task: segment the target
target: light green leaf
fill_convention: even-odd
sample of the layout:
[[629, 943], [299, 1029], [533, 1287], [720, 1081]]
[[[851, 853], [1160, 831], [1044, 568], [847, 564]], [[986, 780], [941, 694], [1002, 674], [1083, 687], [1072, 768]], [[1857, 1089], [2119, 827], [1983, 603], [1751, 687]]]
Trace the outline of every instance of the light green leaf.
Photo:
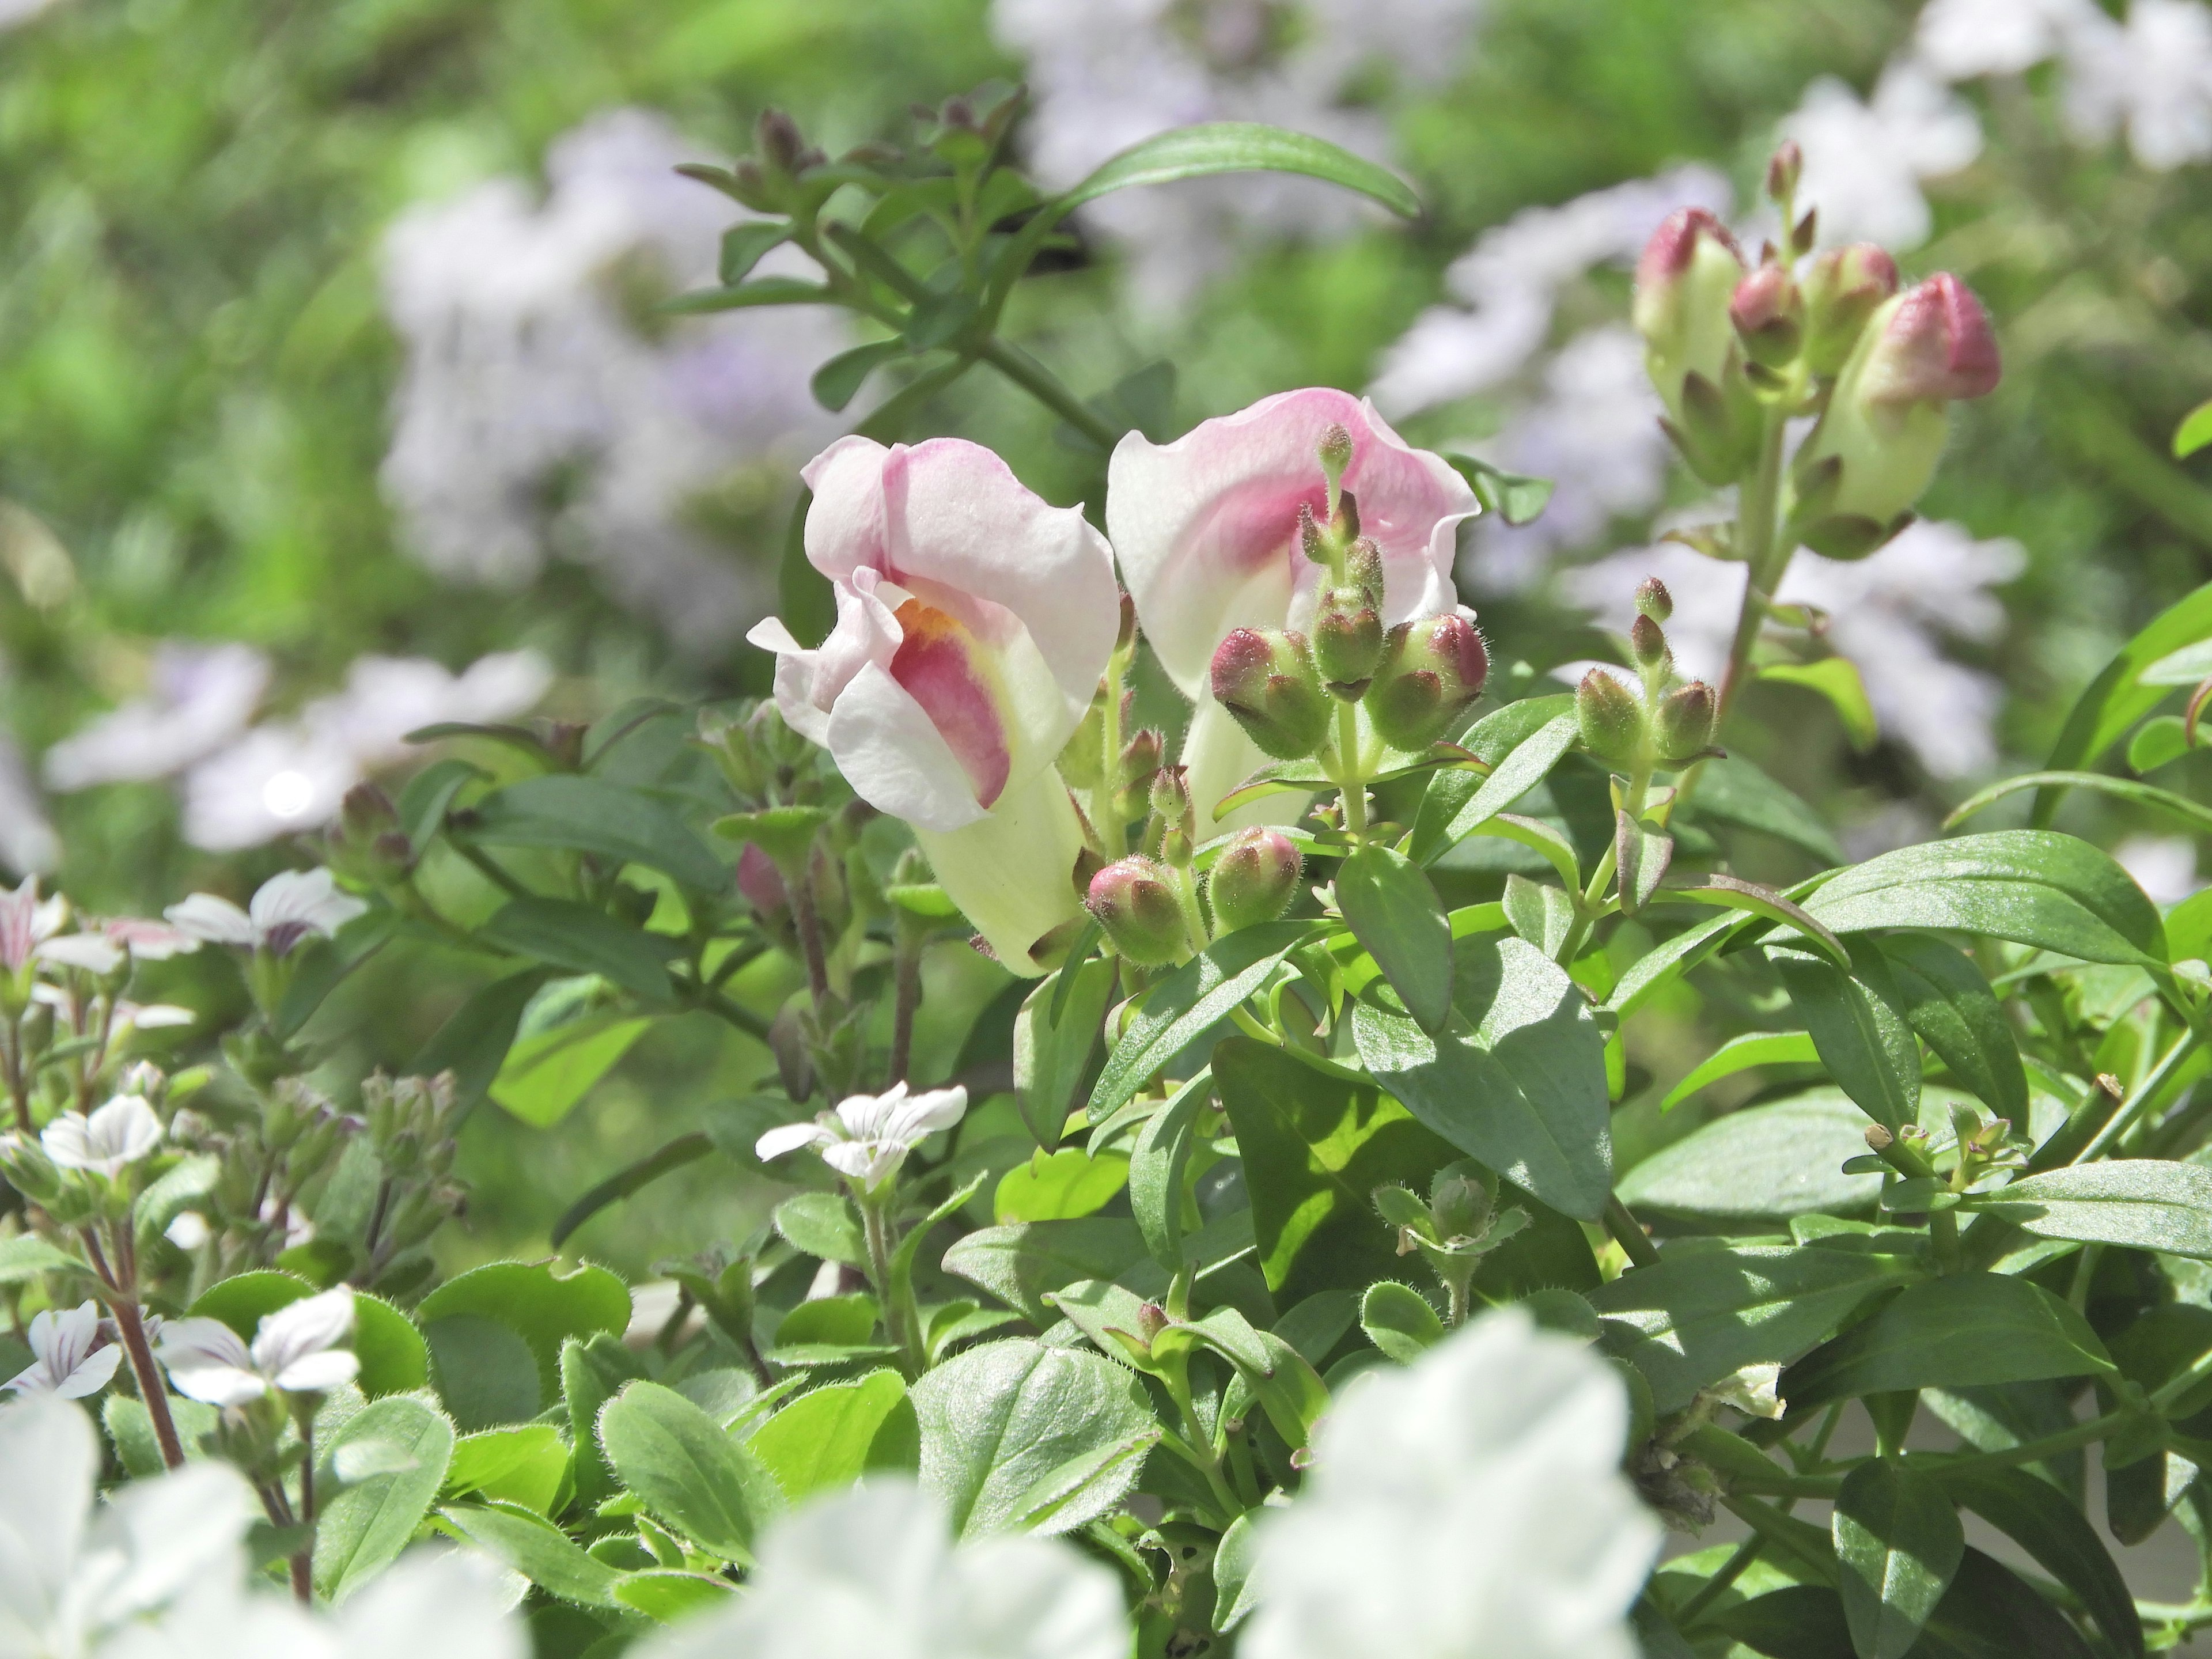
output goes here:
[[1211, 1097], [1212, 1082], [1210, 1066], [1185, 1084], [1146, 1121], [1131, 1152], [1128, 1180], [1132, 1212], [1156, 1261], [1172, 1273], [1182, 1267], [1185, 1174], [1194, 1140], [1194, 1127], [1198, 1114]]
[[1445, 451], [1442, 458], [1465, 478], [1486, 514], [1494, 514], [1509, 526], [1518, 527], [1534, 522], [1547, 507], [1554, 491], [1554, 481], [1507, 472], [1473, 456]]
[[797, 1194], [778, 1205], [772, 1217], [776, 1230], [787, 1243], [806, 1255], [851, 1267], [863, 1267], [869, 1260], [860, 1227], [848, 1200], [839, 1193], [807, 1193]]
[[[373, 1401], [355, 1414], [322, 1446], [319, 1479], [335, 1493], [317, 1517], [312, 1575], [316, 1594], [326, 1601], [341, 1601], [394, 1560], [412, 1538], [444, 1480], [454, 1443], [453, 1426], [441, 1413], [416, 1395], [399, 1395]], [[405, 1461], [404, 1464], [340, 1487], [331, 1466], [349, 1447], [390, 1446]]]
[[2030, 1176], [1987, 1195], [1969, 1195], [1965, 1205], [2038, 1237], [2115, 1245], [2212, 1261], [2212, 1170], [2193, 1164], [2132, 1158], [2079, 1164]]
[[554, 1597], [586, 1606], [609, 1607], [621, 1606], [614, 1592], [624, 1575], [592, 1557], [551, 1522], [518, 1506], [494, 1504], [450, 1506], [440, 1511], [443, 1520], [466, 1539]]
[[1832, 1536], [1839, 1567], [1838, 1591], [1854, 1647], [1860, 1659], [1900, 1659], [1913, 1646], [1956, 1572], [1965, 1547], [1964, 1531], [1951, 1501], [1935, 1483], [1879, 1457], [1862, 1464], [1845, 1477], [1832, 1516]]
[[449, 1499], [481, 1492], [486, 1498], [507, 1500], [540, 1516], [546, 1513], [570, 1464], [568, 1450], [557, 1429], [549, 1424], [532, 1424], [464, 1435], [457, 1441], [440, 1497]]
[[[2137, 722], [2170, 694], [2168, 686], [2142, 684], [2139, 677], [2146, 667], [2184, 647], [2212, 636], [2212, 584], [2206, 584], [2176, 602], [2139, 632], [2108, 663], [2075, 702], [2046, 763], [2046, 769], [2059, 772], [2091, 768]], [[2032, 820], [2039, 827], [2049, 824], [2064, 793], [2061, 787], [2039, 790]]]
[[1449, 1016], [1452, 1004], [1453, 949], [1450, 926], [1432, 885], [1419, 867], [1398, 853], [1374, 843], [1355, 848], [1342, 862], [1334, 884], [1338, 906], [1356, 939], [1375, 960], [1407, 1010], [1425, 1031], [1436, 1033]]
[[[1569, 697], [1532, 701], [1548, 706], [1562, 701], [1569, 706], [1516, 743], [1469, 793], [1457, 781], [1473, 777], [1465, 769], [1439, 772], [1417, 816], [1408, 852], [1417, 863], [1429, 864], [1534, 789], [1579, 739], [1579, 726]], [[1479, 745], [1486, 720], [1469, 732], [1464, 745], [1487, 757], [1487, 752]], [[1516, 703], [1491, 719], [1514, 714], [1526, 705]]]
[[1117, 190], [1225, 173], [1270, 171], [1308, 175], [1361, 192], [1409, 219], [1419, 216], [1420, 202], [1410, 187], [1393, 173], [1324, 140], [1310, 135], [1254, 123], [1219, 122], [1176, 128], [1145, 140], [1115, 155], [1051, 204], [1056, 215]]
[[2212, 401], [2199, 405], [2189, 412], [2177, 428], [2172, 441], [2172, 453], [2176, 459], [2184, 459], [2212, 443]]
[[629, 1326], [630, 1295], [622, 1280], [605, 1268], [582, 1262], [562, 1272], [555, 1262], [493, 1262], [463, 1273], [434, 1290], [419, 1305], [418, 1315], [425, 1324], [455, 1315], [470, 1314], [504, 1324], [525, 1340], [538, 1365], [542, 1398], [548, 1402], [560, 1395], [560, 1350], [566, 1338], [605, 1332], [619, 1336]]
[[1661, 1109], [1665, 1113], [1711, 1084], [1746, 1070], [1761, 1066], [1818, 1065], [1820, 1056], [1809, 1034], [1801, 1031], [1746, 1032], [1730, 1039], [1679, 1081], [1662, 1100]]
[[1851, 1176], [1841, 1172], [1846, 1160], [1865, 1154], [1865, 1116], [1839, 1089], [1824, 1088], [1724, 1115], [1641, 1161], [1620, 1180], [1620, 1196], [1639, 1214], [1648, 1210], [1698, 1222], [1738, 1226], [1816, 1212], [1849, 1214], [1870, 1209], [1881, 1183], [1879, 1175]]
[[653, 1023], [650, 1018], [605, 1013], [558, 1025], [524, 1039], [512, 1046], [489, 1091], [494, 1101], [520, 1120], [536, 1127], [548, 1127], [562, 1120], [621, 1059]]
[[[1534, 881], [1513, 872], [1506, 875], [1500, 907], [1513, 932], [1546, 957], [1555, 960], [1576, 921], [1577, 896], [1564, 888]], [[1494, 819], [1479, 835], [1498, 823]]]
[[726, 1436], [714, 1418], [673, 1390], [652, 1382], [632, 1382], [601, 1410], [598, 1427], [599, 1442], [616, 1474], [657, 1518], [720, 1559], [750, 1565], [753, 1542], [763, 1522], [782, 1505], [776, 1482], [752, 1454]]
[[1368, 1338], [1385, 1356], [1402, 1364], [1410, 1364], [1443, 1338], [1443, 1326], [1432, 1304], [1409, 1286], [1395, 1281], [1384, 1280], [1370, 1286], [1361, 1301], [1360, 1322]]
[[2197, 833], [2212, 832], [2212, 809], [2172, 791], [2133, 779], [2085, 771], [2039, 771], [2010, 777], [1988, 786], [1956, 807], [1943, 822], [1947, 830], [2008, 796], [2027, 788], [2084, 788], [2161, 813]]
[[1068, 1115], [1075, 1109], [1097, 1048], [1103, 1020], [1117, 981], [1117, 962], [1110, 957], [1094, 957], [1042, 981], [1024, 1002], [1015, 1021], [1013, 1038], [1014, 1085], [1018, 1105], [1033, 1136], [1048, 1150], [1057, 1146]]
[[1732, 756], [1709, 759], [1704, 763], [1688, 811], [1692, 822], [1715, 821], [1762, 833], [1786, 842], [1830, 866], [1845, 863], [1845, 854], [1831, 830], [1802, 799], [1747, 759]]
[[91, 1273], [88, 1265], [76, 1256], [57, 1248], [34, 1234], [24, 1233], [0, 1240], [0, 1284], [19, 1284], [47, 1272]]
[[1073, 1220], [1049, 1221], [982, 1229], [966, 1235], [945, 1252], [943, 1269], [982, 1287], [1041, 1328], [1052, 1324], [1056, 1315], [1042, 1299], [1051, 1292], [1082, 1279], [1113, 1279], [1147, 1255], [1146, 1244], [1136, 1224], [1125, 1218], [1092, 1217]]
[[1838, 713], [1854, 748], [1863, 751], [1872, 748], [1880, 737], [1879, 724], [1856, 666], [1847, 657], [1832, 656], [1807, 664], [1776, 663], [1759, 667], [1756, 676], [1760, 680], [1800, 686], [1815, 692], [1827, 700]]
[[778, 1483], [786, 1498], [794, 1503], [812, 1493], [848, 1486], [871, 1470], [915, 1469], [919, 1454], [918, 1422], [904, 1382], [897, 1373], [885, 1369], [853, 1382], [835, 1383], [813, 1389], [789, 1403], [755, 1431], [745, 1444]]
[[671, 1624], [684, 1620], [725, 1602], [738, 1594], [736, 1587], [725, 1577], [673, 1569], [647, 1569], [625, 1574], [614, 1587], [615, 1600], [623, 1607], [645, 1613], [659, 1624]]
[[814, 400], [827, 410], [840, 411], [847, 407], [872, 370], [907, 355], [913, 349], [905, 338], [864, 343], [831, 357], [817, 369], [810, 384]]
[[1106, 1151], [1091, 1157], [1081, 1147], [1070, 1146], [1050, 1155], [1041, 1153], [1007, 1171], [999, 1182], [994, 1200], [994, 1216], [1000, 1224], [1079, 1218], [1097, 1212], [1122, 1190], [1127, 1182], [1131, 1160], [1127, 1155]]

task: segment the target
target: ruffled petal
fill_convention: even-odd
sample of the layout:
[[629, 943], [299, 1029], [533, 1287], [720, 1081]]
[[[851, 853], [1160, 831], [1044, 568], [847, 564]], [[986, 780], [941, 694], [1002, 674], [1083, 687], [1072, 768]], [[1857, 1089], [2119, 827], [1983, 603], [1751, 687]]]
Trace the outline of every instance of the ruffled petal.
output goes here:
[[860, 796], [878, 810], [921, 828], [955, 830], [986, 816], [968, 769], [920, 702], [884, 669], [870, 664], [845, 688], [828, 723], [826, 744], [843, 776]]

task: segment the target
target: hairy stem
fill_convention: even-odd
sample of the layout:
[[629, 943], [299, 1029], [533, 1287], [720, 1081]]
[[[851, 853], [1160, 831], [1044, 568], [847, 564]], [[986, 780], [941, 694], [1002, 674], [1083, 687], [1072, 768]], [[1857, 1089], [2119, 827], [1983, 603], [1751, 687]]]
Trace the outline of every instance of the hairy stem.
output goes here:
[[167, 1393], [145, 1334], [143, 1323], [135, 1294], [110, 1283], [106, 1298], [167, 1467], [179, 1468], [186, 1461], [169, 1407]]

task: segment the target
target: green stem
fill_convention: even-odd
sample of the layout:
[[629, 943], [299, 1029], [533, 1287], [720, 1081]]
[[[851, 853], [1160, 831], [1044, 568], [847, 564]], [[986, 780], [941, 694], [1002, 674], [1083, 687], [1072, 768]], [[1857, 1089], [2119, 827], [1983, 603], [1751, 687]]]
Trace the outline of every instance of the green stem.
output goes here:
[[861, 1195], [859, 1201], [863, 1218], [866, 1243], [871, 1263], [871, 1272], [880, 1301], [886, 1330], [902, 1353], [902, 1367], [910, 1382], [919, 1377], [927, 1368], [927, 1358], [909, 1288], [894, 1282], [886, 1202], [880, 1199]]
[[1356, 704], [1340, 701], [1338, 705], [1336, 740], [1337, 776], [1343, 813], [1343, 829], [1353, 837], [1363, 837], [1367, 827], [1366, 781], [1358, 738]]
[[1608, 1198], [1603, 1214], [1604, 1224], [1607, 1232], [1621, 1247], [1634, 1267], [1650, 1267], [1658, 1263], [1661, 1255], [1625, 1204], [1616, 1194]]
[[1019, 347], [994, 337], [978, 349], [975, 355], [1048, 408], [1109, 455], [1122, 434], [1075, 398], [1050, 371]]
[[1233, 1521], [1244, 1509], [1223, 1477], [1220, 1456], [1213, 1449], [1195, 1410], [1183, 1364], [1174, 1364], [1161, 1367], [1160, 1377], [1176, 1407], [1183, 1428], [1182, 1434], [1167, 1436], [1168, 1443], [1180, 1449], [1203, 1474], [1214, 1498], [1222, 1506], [1224, 1520]]
[[1747, 1570], [1762, 1552], [1767, 1541], [1763, 1534], [1754, 1534], [1738, 1547], [1729, 1558], [1709, 1577], [1702, 1587], [1675, 1613], [1673, 1621], [1678, 1630], [1693, 1624], [1697, 1618]]
[[2108, 1152], [2150, 1109], [2155, 1097], [2174, 1071], [2203, 1039], [2200, 1031], [2193, 1027], [2185, 1030], [2131, 1091], [2113, 1115], [2084, 1147], [2074, 1162], [2088, 1162]]
[[526, 887], [471, 842], [449, 835], [448, 844], [489, 879], [513, 897], [524, 898], [535, 896]]

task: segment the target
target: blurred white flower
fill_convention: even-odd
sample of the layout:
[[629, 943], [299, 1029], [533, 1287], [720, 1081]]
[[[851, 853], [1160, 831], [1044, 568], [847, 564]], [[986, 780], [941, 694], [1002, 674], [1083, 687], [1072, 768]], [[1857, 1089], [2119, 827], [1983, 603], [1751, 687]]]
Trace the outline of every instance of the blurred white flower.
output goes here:
[[1917, 21], [1912, 49], [1921, 62], [1946, 81], [1957, 82], [1985, 76], [2018, 74], [2057, 54], [2072, 31], [2093, 16], [2102, 21], [2103, 15], [2093, 0], [1929, 0]]
[[2212, 157], [2212, 12], [2196, 0], [2131, 0], [2124, 25], [2094, 9], [2067, 31], [2065, 105], [2069, 126], [2084, 141], [2103, 142], [2124, 127], [2135, 160], [2158, 172]]
[[208, 756], [244, 730], [268, 684], [270, 666], [263, 653], [240, 643], [205, 646], [171, 641], [157, 647], [151, 667], [149, 695], [100, 717], [47, 750], [42, 766], [48, 787], [63, 793], [114, 781], [153, 780], [175, 775]]
[[185, 781], [185, 834], [196, 845], [216, 852], [257, 845], [286, 833], [316, 828], [335, 817], [346, 792], [370, 773], [404, 760], [415, 752], [404, 740], [407, 732], [440, 722], [492, 722], [524, 712], [539, 701], [551, 680], [550, 669], [534, 652], [489, 654], [457, 676], [429, 659], [364, 656], [350, 665], [343, 691], [309, 703], [295, 720], [259, 726], [191, 769]]
[[94, 1513], [95, 1480], [102, 1461], [99, 1437], [85, 1412], [51, 1395], [0, 1407], [0, 1655], [10, 1659], [75, 1659], [112, 1651], [116, 1634], [190, 1595], [196, 1598], [238, 1589], [244, 1565], [239, 1541], [259, 1509], [244, 1480], [226, 1463], [201, 1461], [151, 1480], [131, 1482]]
[[305, 872], [281, 872], [257, 890], [246, 910], [217, 896], [198, 892], [167, 909], [166, 915], [181, 932], [206, 942], [286, 955], [309, 934], [329, 938], [368, 908], [362, 901], [339, 890], [329, 869], [321, 867]]
[[902, 1081], [879, 1096], [853, 1095], [811, 1121], [782, 1126], [765, 1133], [757, 1142], [756, 1157], [763, 1162], [803, 1148], [817, 1149], [827, 1164], [862, 1188], [874, 1188], [891, 1176], [911, 1151], [933, 1133], [954, 1126], [964, 1114], [969, 1101], [965, 1087], [957, 1086], [911, 1095]]
[[1865, 239], [1893, 248], [1909, 248], [1926, 240], [1933, 222], [1920, 182], [1956, 172], [1978, 157], [1983, 141], [1978, 119], [1936, 77], [1911, 58], [1899, 58], [1885, 69], [1869, 102], [1863, 103], [1849, 86], [1833, 76], [1822, 76], [1807, 88], [1798, 108], [1781, 123], [1783, 134], [1799, 142], [1805, 157], [1797, 201], [1817, 209], [1820, 238], [1829, 245]]
[[262, 1318], [250, 1348], [222, 1322], [204, 1316], [175, 1320], [163, 1329], [157, 1354], [179, 1393], [225, 1408], [246, 1405], [271, 1392], [322, 1393], [355, 1378], [359, 1360], [344, 1345], [351, 1338], [355, 1317], [352, 1291], [342, 1286], [292, 1303]]
[[61, 843], [46, 814], [43, 803], [13, 737], [0, 731], [0, 869], [23, 875], [50, 870], [61, 861]]
[[1131, 1646], [1119, 1585], [1109, 1571], [1058, 1540], [1018, 1535], [954, 1543], [939, 1504], [905, 1479], [871, 1480], [866, 1485], [817, 1499], [775, 1524], [762, 1544], [759, 1565], [742, 1597], [647, 1639], [637, 1659], [1122, 1659]]
[[2112, 856], [2153, 901], [2164, 907], [2177, 904], [2203, 889], [2206, 884], [2199, 874], [2195, 842], [2186, 836], [2139, 836], [2125, 839], [2112, 849]]
[[1692, 165], [1584, 194], [1562, 205], [1530, 207], [1488, 233], [1448, 269], [1443, 285], [1457, 303], [1432, 307], [1385, 354], [1370, 392], [1386, 413], [1401, 414], [1490, 390], [1516, 375], [1546, 343], [1559, 291], [1598, 265], [1632, 264], [1662, 220], [1679, 208], [1696, 206], [1725, 216], [1734, 199], [1727, 178], [1709, 167]]
[[188, 1209], [179, 1212], [165, 1230], [164, 1236], [179, 1249], [187, 1252], [196, 1251], [207, 1243], [213, 1236], [213, 1231], [204, 1214], [198, 1211]]
[[[1799, 551], [1777, 598], [1826, 612], [1828, 644], [1857, 665], [1882, 729], [1912, 749], [1930, 773], [1947, 779], [1986, 772], [1998, 758], [1991, 726], [2002, 695], [1996, 678], [1948, 659], [1942, 647], [1946, 636], [1984, 645], [1998, 639], [2006, 615], [1994, 588], [2015, 578], [2025, 566], [2025, 550], [2009, 539], [1981, 540], [1955, 523], [1919, 521], [1866, 559], [1845, 563]], [[1718, 684], [1746, 581], [1743, 565], [1709, 559], [1678, 544], [1662, 543], [1646, 549], [1629, 549], [1563, 575], [1561, 586], [1604, 626], [1620, 629], [1632, 615], [1634, 589], [1648, 575], [1660, 576], [1675, 599], [1667, 635], [1683, 673]]]
[[[385, 243], [385, 302], [407, 353], [382, 479], [416, 553], [434, 570], [470, 580], [512, 585], [531, 579], [554, 551], [590, 565], [619, 601], [657, 619], [679, 645], [701, 652], [733, 641], [771, 596], [769, 568], [744, 566], [694, 525], [696, 502], [750, 462], [787, 472], [840, 427], [811, 397], [812, 371], [854, 341], [842, 314], [817, 308], [760, 310], [688, 320], [653, 317], [653, 301], [678, 290], [714, 284], [720, 234], [744, 213], [716, 192], [672, 171], [678, 163], [709, 159], [656, 113], [618, 109], [597, 115], [551, 146], [543, 196], [518, 179], [494, 179], [447, 202], [410, 210]], [[785, 246], [756, 267], [759, 275], [818, 275], [804, 254]]]
[[12, 890], [0, 886], [0, 972], [18, 973], [36, 957], [44, 943], [55, 935], [68, 916], [67, 901], [58, 894], [44, 900], [40, 897], [38, 879], [35, 875], [27, 877]]
[[[1372, 159], [1388, 160], [1390, 137], [1385, 110], [1353, 105], [1354, 85], [1377, 67], [1401, 82], [1431, 85], [1447, 79], [1461, 66], [1481, 8], [1467, 0], [994, 0], [992, 28], [1008, 49], [1027, 58], [1034, 112], [1024, 131], [1030, 164], [1048, 188], [1068, 187], [1116, 152], [1175, 126], [1221, 120], [1261, 121], [1314, 134]], [[1113, 193], [1080, 210], [1085, 222], [1131, 251], [1133, 289], [1142, 304], [1162, 310], [1183, 301], [1225, 262], [1231, 232], [1241, 226], [1305, 235], [1343, 234], [1368, 210], [1346, 191], [1287, 175], [1255, 173]]]
[[123, 1352], [116, 1344], [95, 1346], [100, 1333], [100, 1318], [96, 1304], [88, 1299], [73, 1310], [46, 1310], [33, 1316], [27, 1334], [34, 1363], [0, 1386], [23, 1395], [53, 1395], [64, 1399], [78, 1399], [97, 1392], [113, 1377]]
[[40, 944], [36, 953], [40, 961], [103, 976], [112, 973], [126, 961], [126, 951], [102, 933], [94, 931], [60, 934]]
[[165, 1133], [160, 1120], [143, 1097], [134, 1094], [118, 1094], [88, 1115], [73, 1111], [64, 1112], [50, 1121], [40, 1133], [40, 1145], [54, 1165], [112, 1178], [158, 1150]]
[[1340, 1659], [1351, 1654], [1387, 1653], [1409, 1659], [1632, 1659], [1640, 1650], [1624, 1621], [1656, 1554], [1662, 1530], [1618, 1470], [1629, 1420], [1626, 1391], [1608, 1364], [1581, 1342], [1537, 1329], [1525, 1313], [1513, 1308], [1486, 1315], [1401, 1372], [1372, 1372], [1346, 1391], [1321, 1427], [1304, 1490], [1288, 1509], [1262, 1522], [1255, 1581], [1260, 1606], [1238, 1648], [1251, 1659]]
[[137, 917], [110, 917], [88, 921], [88, 924], [139, 961], [159, 961], [198, 950], [202, 941], [167, 922]]

